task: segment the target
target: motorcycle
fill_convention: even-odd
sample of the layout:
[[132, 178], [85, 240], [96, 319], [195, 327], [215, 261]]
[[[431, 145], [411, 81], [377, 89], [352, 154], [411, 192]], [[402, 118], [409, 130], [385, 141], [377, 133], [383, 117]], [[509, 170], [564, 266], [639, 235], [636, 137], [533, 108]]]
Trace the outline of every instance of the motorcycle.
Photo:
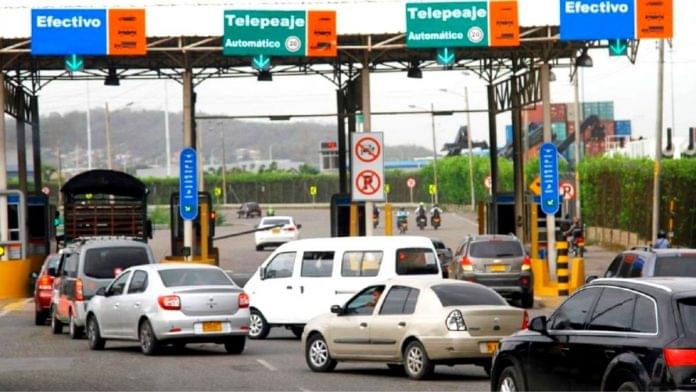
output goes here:
[[424, 229], [427, 225], [427, 217], [424, 215], [419, 215], [417, 218], [416, 223], [420, 230], [424, 230]]
[[436, 230], [441, 226], [441, 218], [439, 214], [438, 214], [431, 216], [431, 223], [432, 227]]
[[397, 218], [397, 224], [400, 234], [405, 234], [407, 230], [408, 225], [407, 222], [407, 218], [405, 217], [401, 217]]
[[585, 240], [581, 229], [577, 229], [567, 238], [568, 246], [568, 252], [569, 256], [574, 257], [583, 257], [584, 255]]

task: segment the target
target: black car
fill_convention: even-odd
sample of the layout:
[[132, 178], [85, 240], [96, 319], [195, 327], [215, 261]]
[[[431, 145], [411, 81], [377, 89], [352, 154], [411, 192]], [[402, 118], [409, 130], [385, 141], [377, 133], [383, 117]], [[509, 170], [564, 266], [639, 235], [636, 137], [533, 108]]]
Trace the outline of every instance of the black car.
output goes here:
[[656, 249], [636, 248], [621, 253], [614, 258], [603, 277], [618, 277], [625, 278], [648, 277], [696, 277], [696, 249]]
[[239, 218], [247, 218], [260, 217], [262, 216], [262, 212], [261, 208], [259, 204], [255, 202], [247, 202], [242, 204], [237, 212]]
[[696, 278], [596, 279], [572, 295], [548, 319], [543, 315], [530, 320], [529, 329], [503, 339], [499, 350], [494, 358], [491, 376], [491, 390], [608, 390], [619, 391], [696, 389]]
[[446, 246], [442, 240], [436, 239], [432, 239], [433, 245], [437, 253], [440, 263], [443, 277], [448, 278], [448, 265], [452, 262], [453, 258], [453, 254], [452, 249]]

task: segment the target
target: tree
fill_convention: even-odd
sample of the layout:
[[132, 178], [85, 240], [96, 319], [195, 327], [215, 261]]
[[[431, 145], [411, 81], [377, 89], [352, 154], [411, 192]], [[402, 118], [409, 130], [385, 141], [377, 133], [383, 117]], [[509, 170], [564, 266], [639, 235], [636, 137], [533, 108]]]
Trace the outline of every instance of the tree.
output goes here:
[[319, 174], [319, 170], [313, 166], [310, 165], [305, 163], [306, 164], [302, 164], [299, 168], [299, 173], [301, 174], [314, 175]]

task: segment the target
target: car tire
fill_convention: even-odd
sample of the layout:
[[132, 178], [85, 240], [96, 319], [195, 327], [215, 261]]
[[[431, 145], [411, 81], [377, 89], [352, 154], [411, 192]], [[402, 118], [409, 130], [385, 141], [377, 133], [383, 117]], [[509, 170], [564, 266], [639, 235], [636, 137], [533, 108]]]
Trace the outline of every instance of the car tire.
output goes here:
[[63, 323], [57, 318], [55, 306], [54, 305], [51, 309], [51, 328], [52, 334], [62, 334], [63, 332]]
[[411, 341], [406, 347], [403, 353], [404, 363], [404, 370], [408, 377], [415, 380], [422, 380], [427, 378], [432, 374], [434, 367], [433, 362], [429, 359], [426, 351], [423, 345], [418, 341]]
[[491, 375], [491, 371], [492, 363], [490, 362], [485, 362], [487, 363], [480, 364], [480, 365], [488, 377], [492, 376]]
[[622, 392], [637, 392], [642, 390], [638, 384], [634, 381], [626, 381], [621, 384], [617, 389], [617, 391]]
[[157, 339], [155, 335], [151, 325], [149, 321], [145, 320], [140, 324], [139, 333], [139, 338], [141, 349], [144, 355], [150, 356], [158, 354], [161, 347], [161, 343]]
[[301, 339], [304, 329], [304, 327], [291, 327], [290, 329], [294, 336], [299, 339], [300, 337]]
[[242, 353], [244, 351], [246, 342], [246, 336], [236, 336], [227, 339], [224, 344], [225, 349], [228, 354], [233, 354], [237, 355]]
[[530, 292], [526, 294], [523, 294], [520, 300], [520, 304], [522, 308], [529, 309], [533, 308], [534, 306], [534, 296], [533, 292]]
[[87, 331], [88, 344], [91, 350], [103, 350], [105, 346], [106, 341], [101, 336], [100, 329], [96, 317], [92, 316], [87, 320]]
[[305, 350], [305, 357], [308, 367], [314, 372], [322, 373], [327, 372], [331, 372], [336, 367], [337, 363], [330, 355], [327, 342], [321, 334], [314, 334], [308, 339]]
[[69, 335], [71, 339], [76, 340], [82, 338], [84, 330], [83, 327], [79, 327], [76, 325], [74, 315], [71, 313], [69, 317], [69, 321], [68, 325], [69, 331]]
[[522, 384], [522, 378], [518, 373], [517, 368], [513, 365], [509, 365], [503, 369], [498, 377], [497, 384], [497, 390], [503, 392], [508, 392], [523, 391], [524, 387]]
[[48, 315], [46, 311], [36, 311], [35, 314], [35, 325], [40, 326], [41, 326], [45, 325], [47, 318], [48, 320]]
[[249, 332], [248, 337], [251, 339], [265, 339], [268, 335], [270, 331], [270, 327], [267, 322], [263, 315], [257, 309], [252, 309], [250, 313], [250, 319]]

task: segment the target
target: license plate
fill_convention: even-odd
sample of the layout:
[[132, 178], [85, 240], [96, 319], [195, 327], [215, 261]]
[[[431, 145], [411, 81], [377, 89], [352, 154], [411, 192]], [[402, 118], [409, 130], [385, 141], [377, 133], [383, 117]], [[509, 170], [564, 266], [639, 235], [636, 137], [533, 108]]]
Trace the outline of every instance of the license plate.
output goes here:
[[499, 342], [486, 342], [480, 344], [481, 353], [492, 354], [498, 351], [499, 346]]
[[280, 228], [274, 228], [273, 230], [272, 228], [272, 233], [275, 234], [277, 234], [281, 232]]
[[223, 328], [221, 322], [204, 322], [202, 325], [202, 329], [204, 333], [217, 332], [222, 332]]
[[495, 265], [491, 265], [489, 266], [489, 270], [492, 272], [506, 272], [507, 270], [507, 265], [497, 264]]

